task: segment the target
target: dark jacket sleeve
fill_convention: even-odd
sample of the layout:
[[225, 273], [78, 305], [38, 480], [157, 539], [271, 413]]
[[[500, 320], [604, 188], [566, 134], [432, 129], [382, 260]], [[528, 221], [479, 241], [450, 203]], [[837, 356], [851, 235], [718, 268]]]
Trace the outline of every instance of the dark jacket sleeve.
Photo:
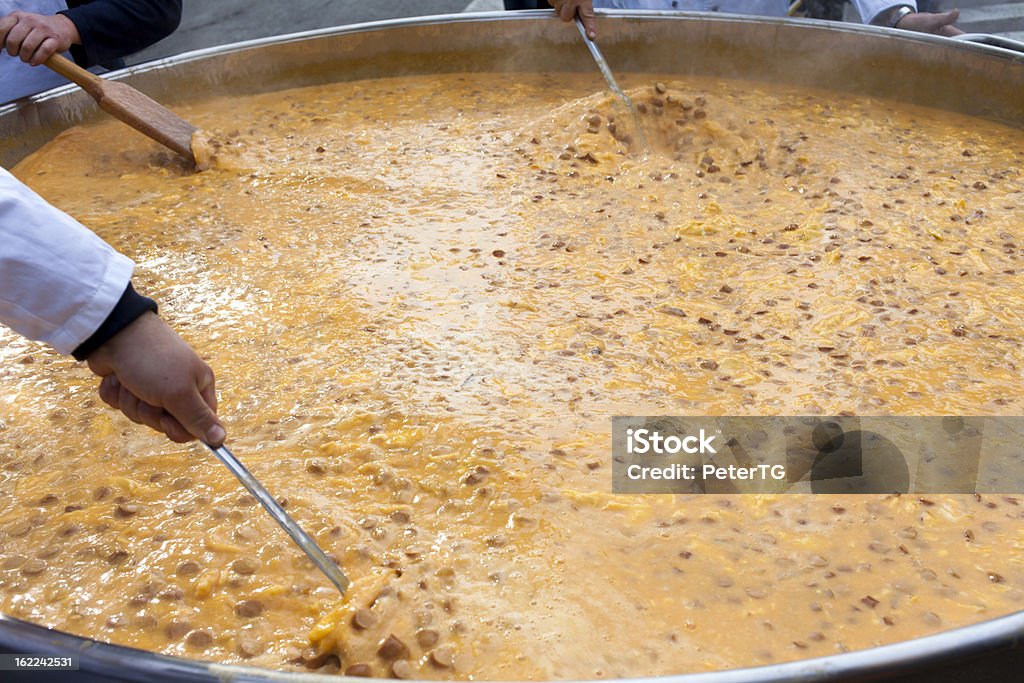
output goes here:
[[137, 293], [130, 281], [120, 299], [106, 319], [92, 335], [72, 351], [72, 355], [77, 361], [86, 360], [92, 353], [139, 317], [148, 311], [157, 312], [158, 310], [156, 302]]
[[81, 45], [72, 46], [71, 52], [76, 62], [85, 67], [109, 63], [140, 50], [171, 34], [178, 26], [181, 20], [182, 0], [73, 0], [68, 3], [69, 9], [61, 12], [75, 24], [81, 38]]

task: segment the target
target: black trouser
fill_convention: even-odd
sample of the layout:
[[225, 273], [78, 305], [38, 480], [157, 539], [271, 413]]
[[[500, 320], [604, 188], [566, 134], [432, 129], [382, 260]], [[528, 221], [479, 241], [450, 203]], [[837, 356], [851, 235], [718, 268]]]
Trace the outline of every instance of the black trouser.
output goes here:
[[548, 9], [551, 9], [551, 5], [545, 0], [504, 0], [504, 5], [506, 10]]
[[812, 18], [840, 21], [843, 17], [843, 6], [846, 0], [805, 0], [801, 7], [805, 16]]

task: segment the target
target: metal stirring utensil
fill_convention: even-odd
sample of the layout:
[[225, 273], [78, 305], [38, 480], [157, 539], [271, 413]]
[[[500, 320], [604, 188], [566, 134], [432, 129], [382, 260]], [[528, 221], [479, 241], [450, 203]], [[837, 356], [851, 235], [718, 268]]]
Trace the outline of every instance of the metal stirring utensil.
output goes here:
[[321, 572], [335, 585], [343, 596], [351, 583], [340, 568], [294, 520], [273, 497], [267, 490], [247, 469], [226, 446], [214, 447], [203, 442], [214, 454], [238, 479], [242, 484], [261, 504], [270, 515], [288, 534]]
[[647, 149], [647, 143], [643, 132], [641, 120], [630, 98], [619, 86], [608, 64], [596, 42], [588, 37], [586, 30], [578, 14], [574, 20], [582, 37], [607, 84], [611, 90], [622, 102], [633, 117], [638, 137], [643, 148]]
[[589, 49], [601, 73], [605, 79], [609, 87], [615, 95], [619, 97], [628, 108], [633, 112], [633, 105], [631, 100], [622, 90], [619, 86], [614, 76], [597, 43], [589, 38], [583, 23], [578, 15], [575, 20], [578, 29], [585, 43]]

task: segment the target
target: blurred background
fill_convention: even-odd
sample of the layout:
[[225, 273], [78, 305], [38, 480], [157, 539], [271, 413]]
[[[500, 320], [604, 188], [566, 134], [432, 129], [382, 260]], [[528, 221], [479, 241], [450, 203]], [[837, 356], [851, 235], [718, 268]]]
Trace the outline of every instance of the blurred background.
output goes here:
[[[184, 14], [181, 26], [176, 33], [130, 59], [129, 63], [137, 63], [206, 47], [245, 40], [333, 26], [419, 15], [501, 10], [505, 7], [502, 0], [347, 0], [293, 0], [283, 3], [276, 0], [184, 0]], [[921, 11], [940, 11], [955, 7], [961, 8], [960, 28], [968, 32], [996, 33], [1024, 41], [1024, 2], [998, 2], [990, 0], [918, 0]], [[842, 0], [804, 0], [805, 11], [812, 16], [858, 22], [856, 12], [849, 3]]]

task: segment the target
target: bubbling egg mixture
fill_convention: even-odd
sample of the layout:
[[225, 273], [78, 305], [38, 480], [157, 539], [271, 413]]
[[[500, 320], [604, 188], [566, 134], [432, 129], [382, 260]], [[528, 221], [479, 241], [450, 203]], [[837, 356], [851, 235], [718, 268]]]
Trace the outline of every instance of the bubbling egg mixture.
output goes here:
[[175, 446], [102, 406], [87, 370], [4, 331], [0, 436], [0, 611], [13, 616], [105, 641], [198, 659], [360, 675], [449, 679], [590, 679], [705, 671], [830, 655], [925, 635], [1024, 609], [1023, 502], [1016, 496], [619, 496], [610, 494], [610, 425], [612, 415], [1018, 414], [1022, 349], [1019, 218], [1024, 197], [1024, 133], [991, 123], [882, 101], [733, 81], [628, 75], [648, 149], [640, 149], [635, 122], [592, 76], [454, 74], [361, 81], [200, 103], [180, 112], [207, 132], [198, 139], [209, 169], [194, 174], [116, 122], [71, 129], [16, 167], [17, 176], [137, 261], [136, 287], [160, 300], [163, 314], [214, 366], [231, 447], [355, 581], [344, 602], [228, 473], [200, 448]]

